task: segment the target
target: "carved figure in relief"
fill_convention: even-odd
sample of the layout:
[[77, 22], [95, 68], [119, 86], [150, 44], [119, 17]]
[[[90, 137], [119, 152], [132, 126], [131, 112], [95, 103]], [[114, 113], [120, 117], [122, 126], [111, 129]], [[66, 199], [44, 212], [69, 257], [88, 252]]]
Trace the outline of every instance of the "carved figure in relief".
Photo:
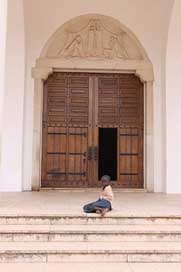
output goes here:
[[94, 57], [99, 56], [99, 58], [102, 54], [102, 36], [100, 20], [94, 19], [95, 20], [91, 20], [88, 26], [88, 33], [86, 41], [86, 56], [91, 57], [91, 56]]
[[82, 39], [80, 35], [76, 35], [78, 36], [75, 36], [71, 42], [65, 47], [61, 54], [61, 55], [75, 57], [82, 57], [84, 56], [83, 47]]
[[104, 55], [105, 57], [113, 59], [114, 58], [128, 58], [128, 55], [125, 48], [124, 47], [120, 42], [118, 38], [119, 37], [111, 36], [110, 35], [110, 39], [108, 44], [109, 46], [108, 48], [104, 48]]
[[84, 28], [77, 32], [67, 31], [67, 41], [64, 47], [58, 54], [59, 56], [68, 57], [74, 57], [103, 58], [107, 58], [112, 59], [117, 58], [121, 58], [125, 59], [129, 57], [126, 51], [122, 34], [115, 34], [105, 29], [105, 28], [99, 19], [91, 19], [88, 24]]

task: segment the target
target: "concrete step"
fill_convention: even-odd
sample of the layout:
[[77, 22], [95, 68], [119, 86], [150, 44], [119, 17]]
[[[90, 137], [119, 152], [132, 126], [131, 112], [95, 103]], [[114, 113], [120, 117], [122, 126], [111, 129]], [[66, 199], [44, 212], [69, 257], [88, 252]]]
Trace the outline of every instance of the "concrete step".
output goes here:
[[64, 242], [60, 243], [56, 242], [31, 242], [27, 243], [13, 242], [1, 243], [0, 252], [0, 262], [3, 263], [11, 262], [16, 263], [16, 262], [41, 263], [53, 263], [76, 262], [104, 262], [123, 263], [127, 262], [132, 263], [144, 262], [145, 263], [156, 262], [160, 263], [164, 262], [175, 263], [181, 263], [181, 243], [177, 242], [85, 242]]
[[7, 272], [33, 272], [37, 271], [42, 272], [55, 272], [59, 271], [68, 272], [110, 272], [110, 271], [115, 272], [146, 272], [144, 271], [151, 272], [171, 272], [169, 271], [180, 272], [181, 270], [181, 264], [177, 263], [169, 263], [171, 264], [165, 263], [114, 263], [116, 264], [110, 263], [74, 263], [28, 263], [30, 264], [16, 263], [12, 264], [12, 263], [7, 264], [1, 263], [0, 266], [0, 271]]
[[181, 225], [181, 216], [150, 216], [152, 215], [146, 216], [123, 216], [119, 213], [113, 213], [109, 212], [105, 217], [101, 217], [95, 214], [89, 214], [87, 215], [83, 213], [76, 214], [58, 215], [41, 215], [37, 214], [27, 215], [0, 215], [0, 224], [10, 224], [27, 225], [25, 224], [32, 225], [59, 225], [64, 224], [68, 225], [77, 224], [84, 224], [97, 225], [101, 224], [120, 225], [143, 225], [141, 224], [148, 225], [153, 224]]
[[181, 225], [0, 225], [0, 242], [22, 242], [36, 241], [49, 242], [78, 241], [83, 242], [90, 241], [108, 241], [112, 242], [125, 241], [173, 241], [177, 242], [181, 241]]

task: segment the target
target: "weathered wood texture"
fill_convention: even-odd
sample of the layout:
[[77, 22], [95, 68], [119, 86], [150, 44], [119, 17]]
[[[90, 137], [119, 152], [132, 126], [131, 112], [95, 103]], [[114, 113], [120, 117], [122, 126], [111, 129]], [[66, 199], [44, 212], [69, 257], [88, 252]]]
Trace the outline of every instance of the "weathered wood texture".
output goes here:
[[126, 188], [142, 188], [144, 183], [143, 178], [143, 140], [144, 118], [144, 104], [143, 85], [137, 77], [131, 74], [97, 74], [75, 73], [59, 73], [57, 72], [52, 74], [44, 84], [43, 136], [42, 169], [42, 187], [73, 187], [77, 188], [84, 187], [92, 187], [99, 186], [98, 175], [98, 127], [118, 127], [118, 149], [117, 153], [118, 161], [118, 179], [114, 184], [115, 187]]

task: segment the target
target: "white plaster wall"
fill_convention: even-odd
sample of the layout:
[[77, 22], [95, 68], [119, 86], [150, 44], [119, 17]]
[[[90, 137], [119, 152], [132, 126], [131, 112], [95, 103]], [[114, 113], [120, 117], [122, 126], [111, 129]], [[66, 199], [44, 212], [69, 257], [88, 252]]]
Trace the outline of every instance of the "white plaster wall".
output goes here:
[[154, 177], [155, 187], [155, 191], [165, 191], [165, 156], [164, 152], [165, 148], [165, 104], [164, 100], [165, 96], [165, 66], [166, 44], [168, 27], [173, 0], [110, 0], [78, 0], [74, 1], [70, 0], [33, 0], [29, 1], [24, 1], [26, 36], [27, 62], [26, 77], [26, 89], [25, 106], [26, 110], [25, 117], [25, 131], [24, 154], [25, 158], [24, 171], [24, 189], [31, 190], [32, 145], [33, 127], [33, 94], [34, 88], [33, 81], [31, 77], [31, 68], [35, 65], [35, 61], [39, 56], [42, 49], [49, 37], [64, 23], [70, 19], [77, 16], [88, 13], [98, 13], [114, 17], [133, 31], [146, 50], [153, 64], [155, 76], [154, 93], [154, 136], [155, 140], [154, 147], [155, 169]]
[[181, 15], [181, 0], [176, 0], [175, 3], [172, 16], [169, 30], [168, 41], [167, 53], [166, 74], [166, 98], [167, 116], [166, 114], [167, 122], [167, 193], [181, 193], [181, 120], [180, 122], [181, 114]]
[[6, 48], [5, 71], [5, 90], [4, 99], [2, 133], [2, 139], [1, 170], [0, 191], [22, 191], [22, 163], [23, 131], [23, 122], [24, 100], [24, 80], [25, 76], [24, 72], [25, 66], [25, 53], [24, 30], [23, 0], [8, 0], [7, 21], [7, 35]]
[[2, 179], [1, 176], [2, 168], [1, 157], [2, 147], [1, 149], [2, 131], [2, 123], [3, 105], [4, 101], [5, 85], [5, 62], [6, 44], [6, 36], [7, 18], [7, 0], [1, 0], [0, 3], [0, 68], [1, 66], [0, 73], [0, 180]]

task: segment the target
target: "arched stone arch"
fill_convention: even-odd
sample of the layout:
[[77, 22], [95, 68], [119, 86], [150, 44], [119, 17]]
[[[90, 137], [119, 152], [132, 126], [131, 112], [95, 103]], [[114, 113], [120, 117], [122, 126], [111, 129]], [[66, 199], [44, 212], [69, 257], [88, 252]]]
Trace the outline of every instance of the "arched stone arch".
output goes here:
[[133, 73], [137, 75], [144, 84], [145, 94], [145, 179], [146, 183], [145, 186], [149, 191], [153, 191], [153, 116], [153, 107], [152, 103], [153, 97], [153, 82], [154, 78], [152, 65], [142, 45], [133, 33], [126, 27], [117, 20], [108, 16], [96, 14], [88, 14], [76, 17], [62, 25], [50, 38], [44, 46], [35, 66], [32, 70], [32, 75], [35, 80], [34, 107], [34, 130], [33, 153], [33, 176], [32, 187], [37, 190], [40, 186], [41, 166], [42, 113], [43, 87], [43, 81], [47, 79], [49, 75], [55, 71], [103, 72], [106, 73]]
[[[62, 25], [50, 38], [45, 45], [40, 55], [40, 58], [63, 57], [72, 57], [70, 50], [77, 45], [81, 52], [74, 52], [74, 58], [79, 56], [85, 58], [91, 58], [96, 57], [105, 59], [106, 58], [111, 58], [110, 53], [114, 50], [113, 46], [117, 41], [117, 45], [121, 48], [117, 48], [118, 58], [123, 59], [136, 59], [149, 60], [145, 50], [135, 35], [125, 26], [115, 19], [111, 17], [103, 15], [94, 14], [90, 14], [76, 17]], [[92, 39], [94, 34], [95, 41], [94, 48], [97, 52], [93, 52], [93, 49], [89, 43], [92, 35]]]

